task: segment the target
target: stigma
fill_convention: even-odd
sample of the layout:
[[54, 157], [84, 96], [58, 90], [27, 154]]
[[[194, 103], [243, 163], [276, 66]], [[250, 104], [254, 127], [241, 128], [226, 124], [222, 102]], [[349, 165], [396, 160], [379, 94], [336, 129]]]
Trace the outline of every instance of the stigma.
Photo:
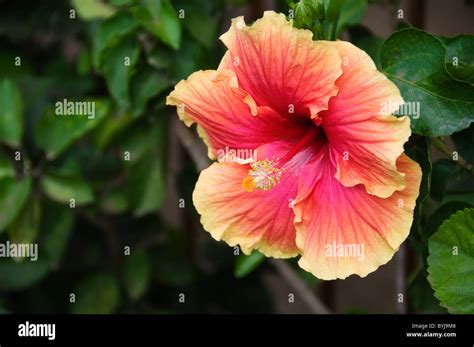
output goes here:
[[267, 191], [272, 189], [280, 183], [281, 177], [285, 169], [277, 166], [277, 160], [272, 160], [267, 159], [259, 161], [250, 164], [251, 168], [248, 173], [248, 175], [242, 181], [242, 188], [243, 188], [250, 192], [255, 188], [255, 189]]

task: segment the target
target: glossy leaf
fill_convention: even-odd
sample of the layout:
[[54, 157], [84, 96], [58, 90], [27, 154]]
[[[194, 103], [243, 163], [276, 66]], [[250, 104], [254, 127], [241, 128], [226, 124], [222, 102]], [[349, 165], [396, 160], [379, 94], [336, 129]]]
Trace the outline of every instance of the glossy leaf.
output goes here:
[[440, 37], [440, 38], [447, 50], [446, 59], [446, 67], [451, 76], [458, 80], [467, 82], [474, 86], [474, 35], [461, 35], [453, 38]]
[[468, 127], [470, 123], [474, 121], [474, 87], [466, 83], [452, 79], [445, 67], [445, 60], [446, 50], [441, 41], [429, 34], [418, 29], [410, 28], [395, 32], [383, 44], [381, 54], [381, 62], [384, 72], [399, 88], [406, 102], [419, 103], [419, 115], [410, 114], [412, 130], [414, 133], [428, 136], [440, 136], [449, 135]]
[[441, 305], [447, 308], [449, 312], [456, 313], [474, 313], [474, 209], [472, 208], [458, 212], [440, 226], [439, 230], [429, 239], [429, 248], [430, 254], [428, 258], [428, 279], [435, 292], [435, 296], [441, 301]]
[[465, 209], [465, 208], [474, 207], [473, 205], [466, 202], [460, 201], [452, 201], [446, 203], [442, 205], [431, 214], [426, 223], [425, 232], [426, 236], [429, 237], [435, 233], [444, 221], [448, 220], [450, 216], [456, 213], [457, 211]]

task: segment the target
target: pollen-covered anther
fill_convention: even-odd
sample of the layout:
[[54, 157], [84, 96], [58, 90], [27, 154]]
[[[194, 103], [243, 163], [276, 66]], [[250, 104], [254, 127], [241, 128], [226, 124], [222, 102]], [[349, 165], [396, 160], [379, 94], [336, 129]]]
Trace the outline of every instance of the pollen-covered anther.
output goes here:
[[253, 192], [252, 191], [255, 186], [255, 183], [252, 178], [253, 177], [247, 176], [242, 180], [241, 187], [249, 192]]
[[280, 183], [281, 177], [284, 170], [283, 168], [277, 167], [277, 161], [273, 160], [265, 159], [251, 164], [251, 170], [249, 170], [248, 176], [243, 179], [242, 183], [242, 187], [250, 192], [254, 189], [253, 188], [266, 191], [274, 188], [278, 184]]

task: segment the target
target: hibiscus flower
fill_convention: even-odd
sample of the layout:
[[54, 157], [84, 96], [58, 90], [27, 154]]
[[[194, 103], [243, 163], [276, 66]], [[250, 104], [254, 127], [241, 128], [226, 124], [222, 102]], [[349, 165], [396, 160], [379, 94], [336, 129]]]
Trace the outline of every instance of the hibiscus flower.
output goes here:
[[198, 131], [208, 147], [210, 158], [220, 160], [201, 172], [193, 194], [193, 201], [205, 230], [216, 240], [223, 240], [232, 246], [238, 245], [246, 255], [257, 249], [268, 257], [285, 258], [300, 256], [299, 265], [319, 278], [329, 280], [356, 274], [363, 277], [391, 259], [409, 233], [421, 177], [419, 165], [403, 154], [403, 146], [410, 136], [409, 118], [390, 115], [404, 102], [397, 87], [378, 71], [370, 57], [364, 52], [348, 42], [313, 41], [311, 31], [295, 29], [283, 14], [267, 11], [262, 18], [247, 27], [242, 16], [232, 20], [231, 29], [220, 37], [228, 49], [217, 70], [198, 71], [179, 83], [167, 99], [167, 104], [176, 106], [179, 117], [188, 126], [197, 122]]

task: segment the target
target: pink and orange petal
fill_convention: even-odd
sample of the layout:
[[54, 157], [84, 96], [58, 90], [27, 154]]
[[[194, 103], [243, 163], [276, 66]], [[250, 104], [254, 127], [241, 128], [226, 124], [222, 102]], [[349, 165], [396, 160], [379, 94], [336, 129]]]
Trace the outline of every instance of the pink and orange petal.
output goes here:
[[[367, 194], [363, 186], [345, 187], [332, 175], [334, 169], [329, 164], [328, 152], [322, 154], [303, 170], [299, 184], [299, 196], [295, 204], [296, 243], [302, 254], [299, 265], [319, 278], [327, 280], [339, 278], [343, 279], [352, 274], [364, 277], [389, 261], [408, 235], [413, 219], [413, 213], [421, 179], [421, 170], [418, 164], [405, 155], [400, 156], [397, 162], [397, 168], [407, 176], [407, 185], [404, 190], [396, 192], [387, 199]], [[317, 170], [322, 172], [318, 178], [306, 179], [308, 173]], [[334, 248], [349, 250], [341, 253], [335, 252]]]
[[258, 105], [267, 105], [282, 115], [315, 115], [322, 110], [327, 109], [329, 98], [337, 94], [336, 80], [341, 74], [340, 57], [336, 48], [326, 42], [312, 40], [312, 33], [307, 30], [295, 29], [290, 21], [286, 20], [285, 16], [271, 11], [266, 11], [261, 19], [257, 20], [250, 27], [245, 24], [243, 17], [233, 18], [230, 30], [220, 37], [228, 49], [218, 69], [229, 69], [235, 71], [241, 87], [249, 93]]

